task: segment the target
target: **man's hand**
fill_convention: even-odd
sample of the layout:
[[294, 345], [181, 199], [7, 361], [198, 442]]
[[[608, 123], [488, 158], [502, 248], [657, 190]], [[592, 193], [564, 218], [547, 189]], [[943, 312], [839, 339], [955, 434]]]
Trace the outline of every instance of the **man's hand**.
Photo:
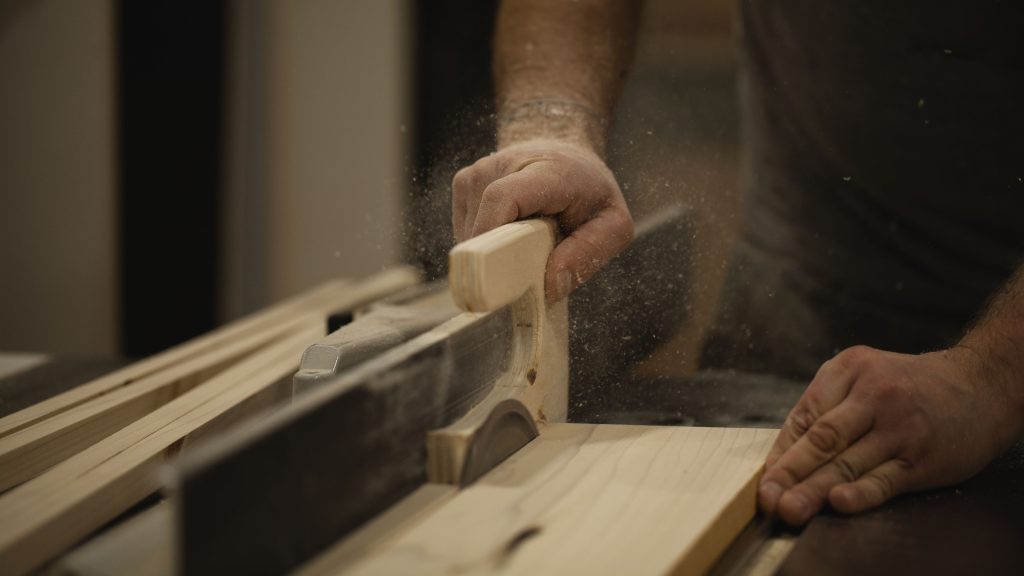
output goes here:
[[537, 139], [510, 145], [459, 171], [453, 179], [453, 226], [457, 240], [462, 241], [512, 221], [533, 216], [556, 216], [566, 236], [550, 255], [546, 274], [546, 292], [550, 300], [560, 300], [626, 247], [633, 238], [633, 222], [620, 189], [612, 173], [595, 153], [584, 146], [555, 140]]
[[761, 508], [793, 525], [804, 524], [828, 504], [841, 513], [856, 513], [873, 508], [902, 493], [956, 483], [971, 477], [1020, 437], [1022, 419], [1005, 380], [996, 379], [973, 350], [960, 346], [944, 351], [919, 355], [903, 355], [858, 346], [844, 351], [823, 365], [788, 417], [768, 457], [758, 496]]
[[565, 236], [549, 257], [545, 285], [548, 300], [561, 300], [631, 242], [634, 225], [616, 180], [602, 160], [608, 126], [615, 102], [630, 69], [640, 8], [640, 0], [582, 0], [571, 2], [551, 2], [547, 0], [503, 0], [499, 6], [494, 45], [494, 69], [498, 151], [457, 172], [453, 182], [453, 229], [458, 242], [513, 221], [533, 216], [556, 216]]

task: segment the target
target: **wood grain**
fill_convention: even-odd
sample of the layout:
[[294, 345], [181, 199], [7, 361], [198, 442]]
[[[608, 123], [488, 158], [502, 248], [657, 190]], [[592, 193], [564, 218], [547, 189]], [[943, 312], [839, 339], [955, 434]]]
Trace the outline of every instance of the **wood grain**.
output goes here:
[[[324, 321], [325, 316], [334, 310], [354, 308], [414, 284], [419, 276], [407, 268], [399, 268], [356, 282], [331, 282], [308, 293], [164, 353], [79, 387], [95, 391], [103, 386], [107, 389], [86, 399], [77, 388], [61, 395], [66, 402], [48, 401], [22, 411], [21, 422], [35, 421], [0, 437], [0, 492], [25, 481], [197, 386], [240, 359], [260, 351], [270, 343], [293, 334], [312, 323]], [[146, 365], [154, 371], [131, 381], [122, 381], [124, 375], [140, 372], [138, 365]], [[52, 412], [48, 418], [36, 418], [47, 410]]]
[[697, 574], [706, 570], [756, 512], [756, 485], [764, 459], [777, 431], [759, 429], [662, 427], [574, 424], [552, 424], [534, 441], [420, 522], [399, 532], [354, 566], [352, 573], [362, 575], [393, 574]]

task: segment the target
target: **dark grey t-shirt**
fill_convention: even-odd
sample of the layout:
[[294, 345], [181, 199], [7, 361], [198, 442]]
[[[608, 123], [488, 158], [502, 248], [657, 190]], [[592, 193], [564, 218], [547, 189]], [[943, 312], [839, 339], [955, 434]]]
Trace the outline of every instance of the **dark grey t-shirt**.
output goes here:
[[771, 372], [790, 377], [807, 377], [838, 350], [859, 343], [896, 351], [919, 352], [951, 345], [1024, 255], [1024, 3], [1005, 0], [823, 2], [819, 0], [740, 0], [742, 62], [740, 78], [745, 224], [722, 299], [719, 319], [706, 344], [703, 364]]

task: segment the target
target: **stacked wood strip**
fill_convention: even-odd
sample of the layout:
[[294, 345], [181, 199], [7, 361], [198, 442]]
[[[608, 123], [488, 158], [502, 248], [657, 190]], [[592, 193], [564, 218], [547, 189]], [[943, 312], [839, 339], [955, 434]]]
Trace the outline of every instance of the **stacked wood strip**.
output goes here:
[[83, 385], [3, 419], [0, 423], [0, 492], [25, 481], [188, 391], [240, 360], [262, 349], [272, 342], [294, 333], [311, 322], [323, 322], [330, 312], [359, 306], [415, 283], [418, 276], [407, 268], [398, 268], [357, 283], [341, 280], [329, 282], [306, 293], [232, 323], [212, 332]]
[[357, 282], [331, 282], [310, 292], [92, 382], [6, 419], [0, 443], [0, 477], [6, 486], [29, 479], [0, 496], [0, 563], [5, 574], [22, 574], [35, 569], [160, 488], [157, 469], [187, 441], [234, 415], [238, 407], [290, 379], [297, 369], [303, 351], [325, 333], [325, 313], [339, 309], [352, 309], [417, 283], [418, 275], [404, 267]]

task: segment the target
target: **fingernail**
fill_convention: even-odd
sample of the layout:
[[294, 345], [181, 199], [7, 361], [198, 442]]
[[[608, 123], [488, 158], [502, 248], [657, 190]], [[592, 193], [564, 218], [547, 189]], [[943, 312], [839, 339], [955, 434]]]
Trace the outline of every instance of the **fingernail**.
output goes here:
[[773, 510], [783, 491], [780, 485], [772, 481], [768, 481], [761, 484], [759, 488], [759, 498], [763, 507], [769, 512]]
[[557, 276], [557, 299], [560, 300], [570, 293], [572, 281], [571, 272], [568, 270], [561, 270]]

